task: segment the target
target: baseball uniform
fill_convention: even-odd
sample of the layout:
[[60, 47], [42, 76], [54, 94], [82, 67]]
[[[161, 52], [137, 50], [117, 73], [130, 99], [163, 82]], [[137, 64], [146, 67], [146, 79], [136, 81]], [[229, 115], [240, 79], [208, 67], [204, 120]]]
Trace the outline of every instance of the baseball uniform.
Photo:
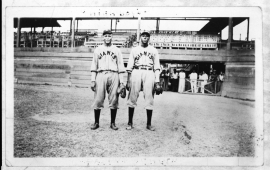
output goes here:
[[121, 52], [116, 46], [112, 45], [108, 47], [104, 46], [106, 45], [101, 45], [95, 49], [93, 56], [93, 60], [91, 66], [91, 70], [92, 74], [91, 79], [96, 82], [96, 87], [94, 101], [92, 107], [95, 109], [100, 109], [104, 107], [104, 103], [106, 91], [107, 91], [108, 95], [109, 104], [109, 108], [113, 109], [117, 109], [118, 107], [118, 102], [119, 94], [117, 93], [117, 89], [119, 85], [119, 83], [123, 83], [123, 74], [121, 73], [125, 73], [125, 69], [124, 67], [123, 60]]
[[132, 108], [136, 107], [137, 105], [137, 100], [139, 96], [139, 92], [143, 89], [144, 97], [146, 102], [144, 103], [146, 104], [145, 109], [149, 110], [153, 110], [154, 96], [154, 84], [155, 82], [159, 82], [160, 68], [160, 64], [159, 57], [157, 50], [152, 46], [148, 45], [147, 47], [138, 46], [132, 49], [130, 55], [127, 68], [127, 72], [131, 73], [131, 83], [129, 92], [128, 97], [127, 105]]
[[205, 73], [204, 73], [201, 78], [203, 81], [201, 83], [201, 92], [204, 93], [204, 88], [207, 83], [208, 77], [209, 76]]
[[196, 93], [197, 91], [197, 74], [198, 73], [194, 72], [190, 74], [190, 78], [191, 86], [192, 93]]
[[186, 75], [185, 72], [181, 71], [179, 74], [179, 85], [178, 92], [184, 92], [185, 88], [185, 79]]

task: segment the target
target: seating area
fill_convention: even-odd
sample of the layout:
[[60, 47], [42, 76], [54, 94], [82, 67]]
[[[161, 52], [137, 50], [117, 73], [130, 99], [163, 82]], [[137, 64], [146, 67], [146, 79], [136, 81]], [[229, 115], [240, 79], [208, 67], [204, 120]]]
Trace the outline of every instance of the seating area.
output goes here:
[[[187, 34], [165, 33], [152, 33], [150, 39], [150, 45], [151, 45], [158, 49], [172, 49], [195, 50], [215, 50], [226, 49], [227, 44], [227, 40], [221, 40], [219, 35], [204, 34]], [[41, 47], [46, 48], [50, 47], [55, 48], [68, 48], [72, 46], [71, 41], [71, 37], [69, 32], [64, 32], [48, 31], [46, 32], [36, 32], [35, 34], [30, 32], [23, 32], [21, 35], [21, 39], [19, 45], [21, 47]], [[103, 39], [100, 33], [93, 31], [91, 32], [83, 31], [81, 32], [75, 32], [75, 39], [74, 43], [76, 47], [85, 46], [83, 47], [95, 48], [103, 43]], [[113, 39], [112, 44], [120, 48], [130, 48], [136, 44], [137, 35], [133, 32], [113, 32]], [[246, 49], [254, 49], [255, 45], [254, 41], [239, 41], [233, 40], [232, 44], [232, 48], [237, 50]], [[17, 34], [18, 33], [14, 32], [14, 47], [16, 47], [17, 38]]]
[[190, 35], [172, 34], [152, 34], [150, 38], [150, 42], [155, 48], [166, 49], [217, 49], [218, 45], [217, 47], [218, 42], [219, 44], [220, 38], [218, 35], [199, 35], [201, 34], [194, 35]]
[[[135, 40], [136, 40], [136, 35], [132, 33], [125, 32], [121, 33], [117, 32], [114, 33], [113, 31], [113, 39], [112, 44], [120, 48], [130, 48]], [[103, 43], [103, 38], [100, 36], [94, 36], [89, 38], [84, 42], [84, 46], [91, 47], [91, 48], [95, 48]]]

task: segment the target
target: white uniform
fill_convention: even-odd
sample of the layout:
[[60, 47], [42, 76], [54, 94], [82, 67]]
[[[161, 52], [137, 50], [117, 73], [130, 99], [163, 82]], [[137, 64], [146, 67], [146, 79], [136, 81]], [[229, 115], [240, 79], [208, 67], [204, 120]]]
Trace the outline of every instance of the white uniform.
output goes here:
[[201, 83], [201, 92], [204, 93], [204, 87], [207, 82], [208, 78], [208, 75], [205, 73], [204, 73], [201, 78], [203, 81]]
[[179, 85], [178, 92], [184, 92], [185, 88], [185, 80], [186, 76], [185, 72], [180, 72], [179, 75]]
[[192, 93], [196, 93], [197, 91], [197, 73], [194, 72], [190, 74], [191, 86]]
[[139, 96], [139, 92], [143, 89], [144, 96], [146, 103], [146, 104], [145, 108], [149, 110], [153, 110], [154, 96], [154, 84], [155, 82], [159, 82], [160, 68], [160, 64], [159, 57], [157, 50], [152, 46], [148, 45], [148, 46], [144, 48], [145, 47], [138, 46], [132, 49], [130, 54], [127, 68], [127, 72], [131, 73], [131, 77], [130, 88], [131, 88], [128, 95], [128, 100], [127, 105], [132, 108], [136, 107], [137, 105], [137, 100]]
[[95, 49], [91, 66], [91, 70], [92, 74], [91, 79], [96, 82], [96, 88], [94, 100], [92, 107], [95, 109], [100, 109], [104, 107], [104, 103], [106, 91], [107, 91], [108, 95], [109, 104], [109, 108], [113, 109], [117, 109], [118, 107], [118, 102], [119, 94], [117, 94], [117, 89], [119, 85], [119, 83], [123, 83], [123, 74], [121, 73], [125, 73], [125, 70], [123, 62], [123, 58], [120, 50], [116, 46], [112, 45], [109, 47], [102, 45]]

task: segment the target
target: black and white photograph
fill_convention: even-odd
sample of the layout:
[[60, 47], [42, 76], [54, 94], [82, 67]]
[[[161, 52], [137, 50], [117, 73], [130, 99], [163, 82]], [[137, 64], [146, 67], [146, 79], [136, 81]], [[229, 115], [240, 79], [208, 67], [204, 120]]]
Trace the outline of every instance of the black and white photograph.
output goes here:
[[114, 7], [90, 7], [12, 7], [6, 9], [6, 96], [14, 96], [6, 100], [6, 165], [10, 167], [17, 166], [136, 166], [160, 167], [171, 166], [263, 166], [264, 149], [263, 115], [262, 42], [262, 12], [259, 7]]

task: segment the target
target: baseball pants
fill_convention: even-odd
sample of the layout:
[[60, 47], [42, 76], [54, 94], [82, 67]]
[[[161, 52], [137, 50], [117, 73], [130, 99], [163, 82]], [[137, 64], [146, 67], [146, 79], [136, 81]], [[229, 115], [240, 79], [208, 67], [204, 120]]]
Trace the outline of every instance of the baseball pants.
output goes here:
[[137, 105], [137, 100], [139, 96], [139, 94], [143, 86], [143, 90], [145, 102], [145, 109], [149, 110], [153, 110], [154, 98], [154, 91], [155, 75], [153, 71], [154, 70], [138, 70], [134, 69], [131, 74], [131, 88], [129, 92], [128, 97], [127, 105], [132, 108], [136, 107]]
[[204, 89], [204, 88], [207, 83], [206, 81], [202, 81], [201, 84], [201, 91], [203, 94], [205, 90]]
[[105, 71], [104, 72], [100, 72], [97, 74], [96, 81], [96, 90], [94, 96], [94, 101], [92, 107], [95, 109], [99, 109], [104, 108], [104, 102], [106, 94], [106, 90], [108, 94], [109, 106], [110, 109], [118, 109], [118, 101], [119, 95], [117, 92], [118, 87], [120, 82], [119, 81], [119, 76], [117, 72]]
[[185, 78], [179, 78], [179, 85], [178, 92], [184, 92], [185, 88]]
[[197, 91], [197, 81], [191, 80], [191, 87], [192, 93], [196, 93]]

